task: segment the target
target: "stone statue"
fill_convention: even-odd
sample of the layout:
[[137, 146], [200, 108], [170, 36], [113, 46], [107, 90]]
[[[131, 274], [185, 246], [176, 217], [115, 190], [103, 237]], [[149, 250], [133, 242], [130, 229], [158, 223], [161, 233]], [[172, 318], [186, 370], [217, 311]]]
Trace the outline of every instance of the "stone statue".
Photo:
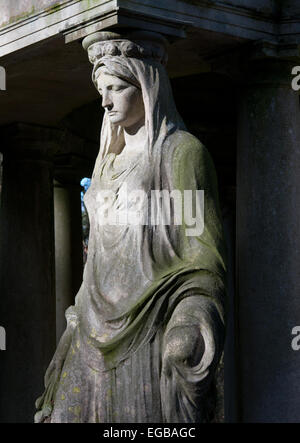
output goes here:
[[[166, 59], [166, 42], [161, 35], [139, 31], [125, 37], [114, 33], [98, 32], [84, 39], [83, 44], [93, 65], [93, 81], [101, 96], [105, 113], [102, 126], [100, 148], [89, 189], [85, 197], [90, 223], [89, 251], [82, 284], [74, 305], [66, 311], [67, 326], [45, 376], [45, 393], [37, 400], [35, 422], [205, 422], [210, 418], [210, 395], [215, 370], [222, 352], [224, 336], [225, 255], [221, 217], [218, 200], [216, 174], [210, 155], [198, 139], [188, 133], [176, 109], [165, 67]], [[160, 191], [171, 194], [175, 189], [181, 197], [186, 190], [193, 191], [192, 208], [196, 212], [201, 194], [196, 190], [204, 190], [204, 229], [187, 234], [190, 226], [173, 199], [161, 199]], [[117, 214], [119, 218], [112, 223], [111, 214]], [[130, 221], [124, 219], [127, 210], [131, 215]]]

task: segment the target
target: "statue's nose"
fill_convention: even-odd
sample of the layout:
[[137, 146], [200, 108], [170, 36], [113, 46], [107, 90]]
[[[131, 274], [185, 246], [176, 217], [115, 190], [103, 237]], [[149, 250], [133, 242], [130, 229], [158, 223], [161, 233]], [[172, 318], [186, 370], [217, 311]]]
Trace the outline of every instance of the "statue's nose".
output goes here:
[[111, 110], [113, 106], [113, 104], [109, 96], [109, 94], [105, 93], [103, 93], [102, 100], [102, 107], [108, 110]]

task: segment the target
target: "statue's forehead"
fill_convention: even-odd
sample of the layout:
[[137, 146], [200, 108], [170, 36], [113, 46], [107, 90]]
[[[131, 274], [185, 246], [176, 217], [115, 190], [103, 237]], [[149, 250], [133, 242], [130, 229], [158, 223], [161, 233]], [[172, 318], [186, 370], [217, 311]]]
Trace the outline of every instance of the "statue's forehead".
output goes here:
[[128, 83], [123, 79], [119, 77], [116, 75], [108, 73], [106, 70], [99, 68], [99, 70], [97, 70], [97, 74], [96, 81], [98, 85], [100, 84], [106, 86], [110, 84], [121, 84]]

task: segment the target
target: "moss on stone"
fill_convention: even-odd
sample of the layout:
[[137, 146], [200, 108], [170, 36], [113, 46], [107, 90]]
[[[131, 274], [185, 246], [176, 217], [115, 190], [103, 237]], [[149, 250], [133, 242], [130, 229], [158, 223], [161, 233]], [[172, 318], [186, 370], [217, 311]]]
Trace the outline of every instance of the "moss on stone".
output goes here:
[[43, 10], [46, 12], [50, 12], [53, 13], [58, 11], [60, 10], [62, 6], [61, 2], [58, 2], [53, 5]]
[[16, 15], [10, 17], [8, 22], [7, 23], [3, 23], [2, 26], [4, 26], [7, 24], [11, 24], [20, 20], [27, 18], [35, 13], [35, 9], [33, 5], [32, 8], [31, 7], [30, 11], [25, 11], [20, 14]]

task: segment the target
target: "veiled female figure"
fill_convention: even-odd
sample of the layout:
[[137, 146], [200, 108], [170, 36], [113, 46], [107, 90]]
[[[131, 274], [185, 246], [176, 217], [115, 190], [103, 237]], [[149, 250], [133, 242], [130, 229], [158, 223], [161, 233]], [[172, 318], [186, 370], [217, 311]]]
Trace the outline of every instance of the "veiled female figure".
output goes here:
[[[101, 134], [100, 150], [85, 200], [90, 220], [89, 251], [82, 284], [74, 305], [66, 311], [68, 325], [45, 376], [45, 393], [37, 401], [36, 421], [64, 422], [200, 422], [209, 420], [209, 395], [214, 373], [222, 351], [224, 334], [223, 306], [225, 265], [222, 224], [218, 201], [216, 176], [212, 161], [207, 151], [197, 139], [187, 132], [175, 106], [165, 68], [166, 50], [164, 38], [153, 33], [135, 33], [125, 39], [111, 33], [97, 33], [83, 40], [93, 66], [93, 80], [102, 97], [102, 105], [105, 110]], [[196, 190], [204, 190], [204, 230], [192, 229], [178, 212], [174, 199], [159, 199], [159, 190], [170, 193], [175, 190], [183, 196], [186, 190], [193, 191], [192, 208], [195, 214], [200, 203]], [[136, 214], [137, 205], [140, 218], [135, 222], [122, 219], [115, 223], [104, 222], [104, 218], [126, 208]], [[158, 218], [169, 212], [171, 223], [162, 223]], [[147, 200], [139, 199], [139, 195], [147, 195]], [[106, 198], [109, 192], [114, 198]]]

